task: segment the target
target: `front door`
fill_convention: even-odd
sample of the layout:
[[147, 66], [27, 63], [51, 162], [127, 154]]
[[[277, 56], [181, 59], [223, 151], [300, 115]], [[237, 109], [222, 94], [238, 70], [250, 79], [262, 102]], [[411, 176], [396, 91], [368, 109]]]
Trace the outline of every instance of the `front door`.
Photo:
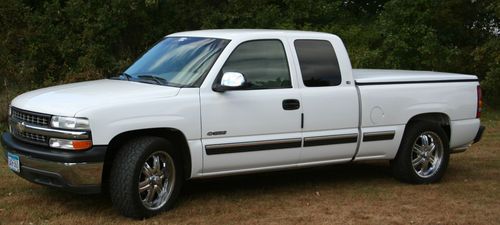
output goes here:
[[269, 40], [256, 40], [244, 42], [237, 46], [226, 61], [220, 72], [219, 76], [226, 72], [237, 72], [244, 75], [247, 81], [244, 90], [231, 90], [223, 92], [216, 92], [212, 90], [200, 90], [201, 105], [203, 152], [204, 165], [203, 174], [218, 174], [276, 168], [293, 165], [298, 162], [302, 142], [301, 127], [301, 115], [300, 96], [297, 90], [291, 87], [294, 81], [286, 52], [290, 50], [285, 48], [284, 40], [276, 39]]

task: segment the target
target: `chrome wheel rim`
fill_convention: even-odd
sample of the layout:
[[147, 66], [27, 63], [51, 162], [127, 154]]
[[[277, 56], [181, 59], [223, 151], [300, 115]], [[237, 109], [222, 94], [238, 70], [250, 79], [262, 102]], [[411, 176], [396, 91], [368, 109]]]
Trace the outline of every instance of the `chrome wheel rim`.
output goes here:
[[427, 178], [433, 176], [439, 170], [441, 163], [443, 159], [443, 145], [441, 140], [439, 136], [435, 133], [430, 131], [426, 131], [417, 137], [413, 145], [411, 157], [412, 161], [412, 166], [417, 175], [423, 178]]
[[172, 193], [175, 180], [175, 167], [173, 159], [166, 152], [158, 151], [151, 154], [143, 164], [139, 178], [138, 188], [140, 200], [145, 207], [150, 210], [156, 210], [164, 206]]

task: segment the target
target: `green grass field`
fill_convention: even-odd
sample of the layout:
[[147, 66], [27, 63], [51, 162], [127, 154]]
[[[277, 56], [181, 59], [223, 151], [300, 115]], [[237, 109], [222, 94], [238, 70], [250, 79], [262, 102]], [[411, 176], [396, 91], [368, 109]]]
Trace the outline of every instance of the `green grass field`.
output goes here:
[[250, 224], [442, 224], [500, 224], [500, 113], [485, 112], [482, 123], [488, 127], [483, 140], [464, 153], [452, 155], [448, 171], [440, 183], [429, 185], [412, 185], [401, 183], [392, 178], [387, 162], [356, 163], [300, 170], [191, 181], [187, 183], [174, 210], [144, 221], [136, 221], [121, 217], [111, 206], [110, 200], [103, 195], [85, 196], [71, 194], [29, 183], [8, 170], [5, 162], [0, 163], [0, 224]]

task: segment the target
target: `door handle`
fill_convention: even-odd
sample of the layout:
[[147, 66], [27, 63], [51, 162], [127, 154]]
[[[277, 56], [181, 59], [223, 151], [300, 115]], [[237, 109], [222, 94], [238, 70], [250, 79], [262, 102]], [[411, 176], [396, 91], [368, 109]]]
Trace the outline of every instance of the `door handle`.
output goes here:
[[300, 104], [299, 100], [295, 99], [286, 99], [282, 101], [282, 106], [284, 110], [295, 110], [300, 108]]

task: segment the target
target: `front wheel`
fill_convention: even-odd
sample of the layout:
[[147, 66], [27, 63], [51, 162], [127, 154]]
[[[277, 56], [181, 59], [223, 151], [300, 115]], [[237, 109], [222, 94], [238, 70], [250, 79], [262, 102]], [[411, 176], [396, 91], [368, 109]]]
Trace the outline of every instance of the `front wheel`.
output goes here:
[[143, 137], [132, 141], [125, 145], [117, 154], [112, 167], [110, 175], [110, 196], [114, 206], [125, 216], [139, 219], [149, 217], [171, 208], [179, 193], [183, 179], [180, 164], [178, 158], [171, 145], [167, 140], [157, 137]]
[[402, 141], [397, 156], [391, 163], [392, 170], [395, 177], [402, 181], [412, 183], [420, 184], [437, 182], [442, 178], [449, 162], [449, 145], [447, 136], [442, 127], [428, 122], [417, 122], [408, 126]]

